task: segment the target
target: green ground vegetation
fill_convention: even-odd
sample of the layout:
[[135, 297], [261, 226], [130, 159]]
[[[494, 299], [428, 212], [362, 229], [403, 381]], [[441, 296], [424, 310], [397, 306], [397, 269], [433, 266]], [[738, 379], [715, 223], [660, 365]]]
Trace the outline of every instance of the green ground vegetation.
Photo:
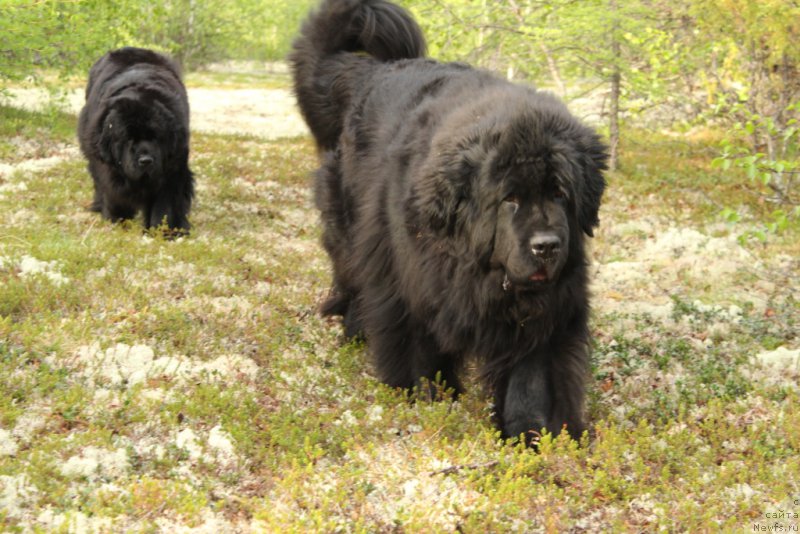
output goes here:
[[[418, 401], [377, 382], [364, 345], [343, 341], [339, 324], [319, 318], [315, 308], [328, 290], [330, 273], [311, 200], [310, 177], [318, 158], [308, 137], [268, 140], [252, 137], [194, 134], [191, 161], [198, 183], [192, 235], [171, 242], [143, 232], [138, 222], [112, 226], [86, 210], [92, 183], [76, 151], [47, 168], [18, 167], [0, 177], [0, 524], [4, 532], [152, 532], [182, 528], [277, 532], [547, 532], [752, 531], [755, 525], [797, 525], [800, 512], [800, 371], [795, 367], [772, 367], [756, 356], [777, 349], [797, 350], [798, 227], [791, 225], [757, 239], [750, 231], [775, 209], [739, 177], [711, 167], [718, 133], [639, 133], [623, 146], [621, 170], [611, 176], [592, 257], [597, 279], [592, 324], [594, 339], [589, 404], [590, 431], [580, 443], [545, 436], [538, 453], [498, 439], [486, 393], [473, 386], [457, 403]], [[0, 108], [0, 162], [12, 166], [74, 146], [75, 116], [59, 113], [29, 113], [5, 107]], [[735, 222], [719, 218], [719, 206], [735, 206], [742, 216]]]

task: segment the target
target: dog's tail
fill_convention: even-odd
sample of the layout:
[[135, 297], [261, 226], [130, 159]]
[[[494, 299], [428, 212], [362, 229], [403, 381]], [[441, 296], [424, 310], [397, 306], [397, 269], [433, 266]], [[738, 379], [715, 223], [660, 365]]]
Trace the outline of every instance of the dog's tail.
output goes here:
[[312, 13], [303, 24], [300, 35], [294, 42], [289, 58], [292, 67], [295, 91], [300, 109], [320, 148], [330, 149], [335, 146], [342, 129], [343, 115], [354, 93], [362, 85], [377, 61], [386, 62], [402, 59], [424, 57], [425, 42], [419, 27], [409, 13], [402, 8], [385, 0], [324, 0], [318, 10]]

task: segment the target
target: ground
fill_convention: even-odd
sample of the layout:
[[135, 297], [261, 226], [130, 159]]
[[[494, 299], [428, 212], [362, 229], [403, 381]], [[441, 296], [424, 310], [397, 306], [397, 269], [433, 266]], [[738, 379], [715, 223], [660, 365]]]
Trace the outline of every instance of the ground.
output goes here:
[[[193, 131], [210, 133], [252, 135], [267, 139], [296, 136], [304, 134], [308, 131], [297, 109], [291, 90], [284, 88], [235, 88], [225, 89], [202, 87], [190, 87], [188, 91], [191, 111], [191, 126]], [[14, 106], [31, 110], [39, 109], [49, 100], [49, 94], [44, 89], [14, 89], [10, 91]], [[64, 95], [64, 110], [75, 114], [79, 112], [84, 102], [84, 91], [80, 89], [72, 89]]]
[[74, 113], [80, 105], [80, 90], [66, 113], [33, 113], [4, 108], [0, 142], [0, 520], [3, 531], [353, 532], [531, 532], [760, 531], [779, 524], [787, 531], [800, 523], [800, 445], [797, 234], [774, 233], [755, 240], [752, 227], [719, 219], [720, 204], [733, 207], [745, 217], [769, 211], [728, 177], [711, 174], [709, 144], [702, 132], [635, 133], [626, 144], [622, 171], [612, 174], [592, 252], [594, 345], [588, 410], [592, 429], [581, 443], [545, 437], [538, 453], [498, 440], [486, 393], [472, 387], [457, 403], [413, 401], [375, 381], [364, 345], [343, 342], [339, 324], [318, 318], [316, 307], [328, 290], [330, 273], [308, 187], [317, 156], [293, 105], [286, 78], [226, 81], [224, 74], [210, 73], [189, 78], [193, 133], [191, 165], [198, 181], [192, 236], [171, 241], [143, 233], [138, 224], [112, 226], [86, 210], [92, 186], [74, 140]]

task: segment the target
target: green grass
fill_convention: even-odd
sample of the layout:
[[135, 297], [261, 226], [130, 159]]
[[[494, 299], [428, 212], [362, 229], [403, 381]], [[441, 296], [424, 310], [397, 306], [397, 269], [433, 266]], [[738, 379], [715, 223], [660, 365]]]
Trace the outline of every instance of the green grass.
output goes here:
[[0, 162], [9, 163], [16, 163], [25, 159], [46, 157], [55, 145], [69, 143], [75, 143], [77, 122], [76, 117], [60, 111], [54, 107], [44, 113], [36, 113], [6, 106], [0, 106]]
[[[790, 259], [799, 237], [793, 227], [763, 245], [744, 242], [753, 258], [710, 279], [683, 265], [639, 254], [670, 227], [689, 228], [720, 238], [737, 230], [716, 220], [716, 205], [738, 204], [762, 214], [751, 193], [733, 179], [716, 177], [709, 167], [713, 142], [649, 134], [627, 144], [622, 170], [612, 176], [594, 251], [595, 262], [604, 267], [629, 263], [647, 276], [600, 285], [594, 292], [594, 340], [588, 409], [592, 427], [580, 444], [546, 436], [538, 453], [499, 440], [486, 393], [473, 385], [456, 403], [416, 401], [375, 381], [365, 345], [342, 342], [340, 326], [316, 316], [316, 306], [328, 290], [329, 272], [311, 199], [310, 175], [317, 162], [310, 140], [194, 135], [191, 164], [199, 182], [191, 236], [171, 242], [144, 235], [139, 223], [112, 226], [86, 210], [92, 184], [77, 154], [43, 171], [19, 171], [0, 179], [0, 196], [0, 524], [3, 531], [158, 531], [187, 527], [285, 532], [549, 532], [752, 531], [754, 524], [775, 524], [766, 513], [799, 513], [800, 427], [798, 372], [754, 366], [753, 355], [780, 347], [797, 348], [798, 305], [789, 288], [798, 286]], [[52, 145], [74, 143], [74, 117], [0, 109], [0, 161], [10, 164], [52, 153]], [[43, 271], [33, 275], [22, 269], [26, 256], [40, 263]], [[36, 151], [18, 156], [13, 147], [22, 141], [36, 143]], [[643, 311], [642, 304], [662, 305], [663, 313]], [[712, 261], [700, 249], [697, 262]]]

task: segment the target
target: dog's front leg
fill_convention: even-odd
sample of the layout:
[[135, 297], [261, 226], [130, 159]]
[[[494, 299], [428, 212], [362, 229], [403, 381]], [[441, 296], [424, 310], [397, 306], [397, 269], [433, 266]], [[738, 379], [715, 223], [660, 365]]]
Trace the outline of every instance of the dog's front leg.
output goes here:
[[166, 223], [169, 235], [182, 235], [188, 233], [191, 226], [187, 218], [191, 203], [191, 192], [186, 190], [184, 185], [160, 190], [145, 212], [145, 224], [147, 228], [156, 228]]
[[496, 392], [495, 397], [504, 437], [511, 438], [524, 434], [526, 443], [530, 443], [544, 428], [556, 436], [565, 428], [575, 440], [580, 438], [585, 429], [584, 408], [586, 381], [588, 370], [588, 348], [585, 336], [573, 332], [568, 336], [551, 338], [550, 343], [534, 351], [517, 361], [508, 371]]
[[[537, 436], [548, 423], [552, 409], [552, 396], [546, 355], [541, 352], [535, 352], [519, 360], [509, 371], [505, 380], [505, 387], [501, 387], [496, 393], [496, 403], [501, 412], [497, 415], [501, 417], [503, 435], [507, 438], [514, 438], [524, 434], [526, 443], [530, 443], [533, 438]], [[553, 433], [557, 433], [561, 428], [547, 428]]]

